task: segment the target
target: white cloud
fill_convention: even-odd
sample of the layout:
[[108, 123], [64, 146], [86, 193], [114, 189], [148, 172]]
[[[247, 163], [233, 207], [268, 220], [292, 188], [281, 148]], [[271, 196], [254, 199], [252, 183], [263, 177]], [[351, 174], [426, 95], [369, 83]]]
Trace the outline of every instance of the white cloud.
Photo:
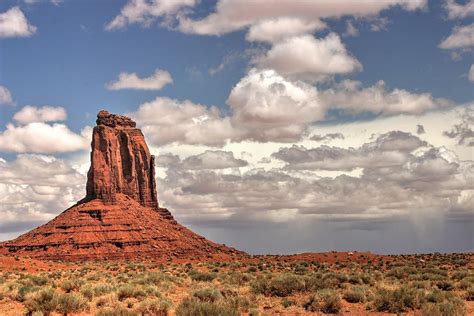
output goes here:
[[417, 137], [405, 132], [393, 131], [378, 137], [375, 141], [367, 143], [357, 149], [351, 148], [346, 149], [337, 147], [332, 147], [324, 145], [313, 149], [308, 149], [303, 146], [298, 146], [294, 145], [289, 148], [282, 148], [271, 156], [287, 163], [286, 168], [294, 169], [323, 170], [352, 170], [356, 168], [389, 168], [395, 165], [400, 165], [408, 162], [412, 151], [428, 145]]
[[[174, 156], [172, 165], [167, 166], [164, 176], [159, 178], [161, 204], [175, 211], [179, 218], [192, 222], [201, 222], [222, 220], [222, 225], [246, 222], [286, 222], [297, 218], [301, 220], [322, 219], [331, 220], [352, 219], [389, 219], [395, 216], [444, 216], [454, 212], [461, 216], [472, 216], [473, 209], [469, 205], [474, 195], [473, 161], [460, 161], [455, 154], [442, 147], [435, 147], [411, 134], [393, 131], [378, 136], [375, 140], [363, 143], [359, 147], [346, 149], [324, 146], [309, 149], [297, 147], [282, 149], [274, 156], [287, 162], [286, 167], [266, 169], [256, 166], [241, 167], [239, 171], [188, 169], [183, 167], [181, 158]], [[359, 176], [340, 175], [332, 177], [322, 176], [318, 169], [340, 170], [362, 168]]]
[[90, 141], [90, 137], [85, 138], [69, 130], [67, 126], [62, 124], [55, 124], [51, 125], [41, 122], [35, 122], [20, 126], [16, 126], [7, 123], [6, 130], [0, 132], [0, 151], [20, 153], [42, 153], [69, 152], [87, 149]]
[[360, 33], [358, 29], [354, 26], [353, 22], [349, 20], [349, 21], [346, 22], [346, 30], [344, 34], [346, 36], [356, 37], [360, 35]]
[[37, 28], [29, 23], [27, 19], [19, 7], [13, 7], [8, 10], [0, 14], [0, 38], [19, 37], [27, 37], [32, 36], [36, 32]]
[[5, 87], [0, 85], [0, 105], [9, 105], [13, 104], [13, 101], [12, 96], [9, 90]]
[[20, 232], [30, 229], [47, 221], [83, 197], [85, 193], [85, 176], [73, 169], [68, 162], [51, 156], [22, 154], [11, 161], [7, 161], [0, 158], [0, 211], [2, 215], [0, 222], [0, 231], [5, 232]]
[[318, 91], [315, 87], [303, 81], [286, 79], [274, 70], [261, 70], [253, 68], [233, 87], [227, 100], [230, 110], [227, 115], [223, 115], [217, 107], [208, 107], [204, 105], [162, 97], [140, 105], [137, 111], [131, 114], [142, 127], [151, 143], [158, 146], [175, 143], [192, 145], [223, 146], [229, 142], [255, 141], [260, 142], [296, 142], [308, 135], [310, 126], [315, 123], [325, 121], [329, 110], [342, 110], [342, 114], [352, 115], [362, 113], [372, 113], [376, 115], [397, 115], [402, 113], [419, 115], [428, 111], [446, 108], [454, 105], [451, 101], [435, 97], [428, 93], [414, 93], [401, 89], [388, 90], [382, 80], [375, 85], [363, 88], [361, 82], [346, 80], [327, 89]]
[[49, 106], [37, 107], [28, 105], [24, 107], [12, 117], [17, 122], [21, 124], [26, 124], [36, 122], [49, 122], [62, 121], [66, 120], [67, 116], [66, 110], [62, 107], [55, 107]]
[[262, 70], [252, 69], [245, 77], [240, 80], [232, 90], [227, 101], [232, 112], [227, 116], [222, 116], [218, 108], [195, 104], [189, 101], [182, 101], [159, 97], [153, 101], [142, 104], [136, 112], [131, 114], [143, 128], [144, 132], [153, 144], [160, 145], [171, 143], [194, 144], [200, 144], [212, 146], [222, 146], [229, 141], [240, 141], [250, 139], [260, 141], [277, 141], [286, 142], [298, 140], [305, 134], [309, 123], [323, 118], [325, 111], [321, 106], [318, 100], [317, 89], [303, 82], [289, 81], [272, 70]]
[[263, 56], [258, 57], [253, 61], [258, 67], [275, 69], [280, 74], [291, 78], [312, 81], [318, 81], [337, 74], [347, 74], [362, 69], [361, 65], [355, 58], [350, 55], [341, 41], [338, 35], [332, 33], [321, 39], [317, 39], [309, 35], [298, 36], [285, 39], [277, 43]]
[[173, 82], [172, 78], [169, 72], [160, 69], [156, 69], [153, 75], [149, 77], [141, 78], [135, 73], [128, 73], [124, 72], [119, 74], [118, 80], [110, 82], [106, 85], [107, 89], [112, 90], [132, 89], [137, 90], [161, 90], [165, 86]]
[[427, 0], [387, 0], [383, 1], [371, 0], [358, 0], [349, 2], [342, 0], [322, 0], [316, 1], [294, 0], [255, 0], [246, 1], [234, 0], [221, 0], [217, 2], [215, 12], [199, 20], [193, 20], [187, 17], [179, 16], [180, 23], [179, 28], [182, 32], [211, 35], [219, 35], [238, 30], [257, 24], [265, 20], [290, 17], [308, 20], [318, 20], [321, 18], [336, 18], [344, 16], [355, 16], [360, 17], [377, 15], [383, 10], [399, 5], [404, 9], [411, 11], [426, 7]]
[[448, 17], [451, 19], [465, 18], [474, 15], [474, 0], [467, 0], [464, 4], [460, 4], [458, 0], [445, 0], [445, 2], [444, 6], [448, 13]]
[[[43, 0], [24, 0], [25, 3], [29, 5], [33, 5], [41, 2]], [[57, 6], [59, 6], [62, 2], [63, 4], [63, 0], [50, 0], [49, 2], [54, 5]]]
[[310, 20], [301, 19], [293, 17], [282, 17], [273, 19], [264, 20], [251, 26], [247, 34], [246, 39], [249, 41], [257, 41], [273, 43], [281, 40], [285, 38], [310, 33], [312, 33], [317, 30], [323, 30], [327, 25], [318, 19]]
[[321, 99], [326, 103], [329, 108], [337, 108], [342, 109], [349, 113], [356, 113], [369, 112], [377, 114], [385, 114], [390, 115], [402, 113], [419, 114], [427, 111], [441, 108], [453, 105], [451, 102], [445, 99], [434, 99], [430, 93], [412, 93], [406, 90], [400, 89], [396, 89], [388, 91], [383, 81], [378, 81], [375, 85], [365, 88], [362, 87], [362, 83], [358, 81], [345, 80], [332, 88], [320, 92]]
[[242, 159], [238, 159], [234, 157], [234, 153], [227, 151], [221, 151], [207, 150], [201, 154], [190, 156], [184, 159], [180, 167], [189, 170], [202, 170], [236, 168], [247, 166], [248, 162]]
[[230, 122], [230, 118], [226, 117], [222, 117], [218, 108], [214, 107], [209, 108], [203, 105], [193, 103], [187, 100], [182, 102], [177, 100], [163, 97], [158, 97], [154, 100], [140, 105], [137, 111], [130, 114], [141, 126], [147, 138], [155, 145], [161, 145], [176, 142], [191, 144], [202, 144], [218, 146], [222, 146], [227, 140], [236, 136], [236, 132]]
[[300, 139], [306, 131], [308, 123], [323, 119], [325, 111], [318, 100], [318, 94], [315, 88], [303, 82], [294, 82], [287, 80], [272, 70], [262, 70], [252, 69], [247, 75], [238, 82], [232, 90], [227, 101], [232, 111], [232, 121], [236, 127], [246, 129], [246, 138], [261, 141], [292, 141]]
[[467, 49], [474, 45], [474, 22], [473, 24], [457, 27], [455, 27], [450, 35], [439, 44], [439, 47], [443, 49]]
[[311, 136], [310, 140], [316, 141], [319, 142], [328, 143], [336, 139], [343, 139], [345, 138], [343, 134], [341, 133], [329, 133], [324, 135], [316, 134]]
[[449, 131], [444, 131], [443, 134], [448, 137], [457, 140], [458, 145], [464, 145], [474, 147], [474, 106], [465, 108], [464, 113], [460, 113], [460, 122], [456, 122]]
[[106, 30], [115, 30], [123, 28], [130, 24], [139, 24], [147, 27], [157, 18], [175, 14], [184, 8], [193, 6], [196, 4], [196, 0], [129, 0], [125, 6], [121, 10], [120, 14], [117, 16], [110, 22], [106, 26]]
[[468, 77], [469, 81], [474, 82], [474, 64], [472, 64], [469, 70]]

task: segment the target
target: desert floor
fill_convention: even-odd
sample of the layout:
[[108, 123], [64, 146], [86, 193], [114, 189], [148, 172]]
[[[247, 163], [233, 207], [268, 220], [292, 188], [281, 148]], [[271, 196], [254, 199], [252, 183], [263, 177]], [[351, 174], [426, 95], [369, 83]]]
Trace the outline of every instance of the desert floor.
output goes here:
[[30, 312], [34, 315], [271, 315], [330, 314], [353, 315], [474, 315], [474, 253], [385, 256], [359, 252], [350, 253], [330, 252], [326, 253], [311, 253], [288, 256], [253, 256], [238, 261], [228, 262], [209, 257], [207, 261], [175, 260], [136, 262], [51, 262], [11, 256], [0, 256], [0, 315], [24, 315]]

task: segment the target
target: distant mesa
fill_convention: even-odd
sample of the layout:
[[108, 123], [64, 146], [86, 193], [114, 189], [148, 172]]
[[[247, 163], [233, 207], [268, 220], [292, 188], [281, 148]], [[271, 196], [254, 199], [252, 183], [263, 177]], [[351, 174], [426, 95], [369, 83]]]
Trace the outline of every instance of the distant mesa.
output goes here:
[[13, 240], [0, 243], [0, 254], [8, 254], [26, 256], [41, 259], [77, 261], [119, 259], [135, 260], [148, 259], [167, 260], [175, 258], [209, 258], [230, 259], [235, 256], [247, 255], [245, 253], [210, 241], [179, 224], [167, 209], [159, 207], [155, 177], [155, 158], [150, 153], [142, 133], [133, 120], [125, 116], [112, 114], [106, 111], [99, 111], [92, 137], [91, 165], [87, 176], [86, 197], [75, 205], [65, 211], [49, 222]]

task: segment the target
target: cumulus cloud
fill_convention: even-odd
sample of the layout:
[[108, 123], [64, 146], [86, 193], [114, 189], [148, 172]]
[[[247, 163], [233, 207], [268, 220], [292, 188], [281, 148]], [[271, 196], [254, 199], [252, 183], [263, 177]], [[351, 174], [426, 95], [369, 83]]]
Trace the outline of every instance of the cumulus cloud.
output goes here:
[[[297, 219], [303, 220], [318, 219], [332, 220], [389, 219], [395, 216], [439, 215], [456, 213], [456, 216], [472, 216], [473, 186], [473, 161], [459, 161], [455, 154], [442, 147], [435, 147], [409, 133], [393, 131], [382, 135], [356, 148], [343, 148], [323, 146], [310, 149], [299, 146], [281, 149], [272, 156], [285, 162], [287, 166], [271, 169], [251, 168], [244, 172], [227, 173], [222, 170], [187, 169], [182, 166], [169, 168], [159, 180], [162, 204], [176, 211], [178, 217], [188, 222], [204, 222], [212, 220], [222, 220], [222, 225], [246, 222], [287, 222]], [[319, 170], [345, 170], [354, 168], [362, 169], [360, 176], [341, 175], [333, 177], [320, 176]], [[174, 156], [174, 163], [181, 161], [179, 157]]]
[[288, 37], [296, 36], [315, 32], [317, 30], [321, 30], [325, 28], [326, 24], [318, 19], [312, 20], [308, 20], [291, 17], [279, 17], [279, 18], [264, 20], [251, 26], [247, 34], [246, 39], [249, 41], [257, 41], [273, 43]]
[[313, 87], [303, 82], [292, 82], [279, 75], [273, 70], [262, 70], [252, 69], [245, 77], [240, 80], [232, 90], [227, 101], [233, 111], [232, 122], [237, 126], [246, 130], [246, 138], [261, 141], [291, 141], [298, 140], [306, 132], [307, 124], [324, 118], [324, 109], [319, 102], [317, 90]]
[[243, 167], [248, 165], [248, 161], [241, 159], [234, 158], [234, 153], [230, 151], [212, 150], [207, 150], [202, 153], [189, 156], [182, 160], [181, 160], [179, 156], [171, 154], [165, 154], [157, 156], [157, 163], [158, 167], [167, 168], [191, 170], [214, 170]]
[[2, 231], [20, 232], [34, 227], [47, 221], [65, 209], [85, 195], [85, 176], [79, 173], [66, 161], [50, 156], [41, 155], [21, 154], [11, 161], [7, 161], [0, 158], [0, 210], [2, 217], [0, 224]]
[[419, 139], [419, 138], [408, 133], [396, 131], [381, 135], [373, 142], [367, 143], [357, 149], [349, 148], [330, 147], [325, 145], [312, 149], [308, 149], [303, 146], [298, 146], [294, 145], [289, 148], [282, 148], [277, 152], [271, 156], [287, 163], [286, 168], [294, 169], [321, 170], [352, 170], [356, 168], [378, 168], [389, 167], [402, 164], [408, 161], [411, 152], [427, 144]]
[[248, 165], [248, 162], [242, 159], [235, 159], [233, 152], [223, 151], [214, 151], [208, 150], [201, 154], [188, 157], [183, 161], [183, 168], [190, 170], [207, 169], [222, 169], [243, 167]]
[[460, 49], [468, 49], [472, 46], [474, 46], [474, 23], [463, 26], [455, 27], [450, 35], [439, 44], [440, 48], [449, 50]]
[[474, 146], [474, 106], [466, 109], [461, 115], [461, 122], [455, 125], [448, 131], [444, 131], [444, 135], [450, 138], [456, 139], [459, 145]]
[[44, 107], [25, 106], [18, 112], [12, 118], [17, 122], [21, 124], [26, 124], [36, 122], [49, 122], [62, 121], [66, 120], [67, 116], [66, 110], [62, 107], [42, 106]]
[[454, 19], [465, 18], [474, 15], [474, 0], [467, 0], [464, 4], [460, 4], [458, 0], [445, 0], [445, 2], [444, 6], [447, 11], [449, 19]]
[[321, 135], [318, 134], [311, 136], [310, 140], [321, 142], [325, 142], [326, 143], [332, 141], [330, 140], [339, 139], [344, 139], [344, 135], [341, 133], [327, 133], [329, 134]]
[[4, 12], [0, 14], [0, 38], [21, 37], [27, 37], [32, 36], [36, 32], [37, 28], [29, 23], [27, 19], [19, 7], [15, 6]]
[[112, 90], [132, 89], [137, 90], [161, 90], [165, 86], [173, 82], [172, 78], [169, 72], [160, 69], [156, 69], [153, 75], [149, 77], [141, 78], [135, 73], [129, 73], [123, 72], [119, 74], [118, 80], [110, 82], [106, 84], [107, 89]]
[[356, 71], [361, 70], [362, 66], [357, 59], [350, 55], [341, 41], [338, 35], [334, 33], [331, 33], [323, 39], [317, 39], [309, 35], [298, 36], [289, 38], [275, 44], [265, 55], [257, 57], [254, 62], [259, 68], [268, 68], [276, 70], [280, 74], [292, 78], [311, 81], [318, 81], [337, 74], [347, 74]]
[[229, 142], [253, 141], [262, 142], [294, 142], [303, 139], [307, 134], [312, 123], [325, 121], [327, 113], [332, 110], [341, 110], [342, 114], [351, 115], [361, 113], [372, 113], [376, 115], [420, 114], [432, 110], [441, 109], [454, 105], [449, 100], [433, 98], [430, 93], [414, 93], [401, 89], [388, 90], [382, 80], [372, 87], [363, 88], [361, 82], [346, 80], [325, 90], [321, 90], [301, 80], [291, 80], [279, 74], [274, 70], [253, 68], [232, 89], [227, 100], [230, 110], [226, 116], [216, 107], [210, 107], [192, 102], [160, 97], [140, 105], [137, 111], [131, 114], [143, 128], [150, 141], [155, 145], [161, 145], [175, 143], [194, 145], [223, 146]]
[[226, 116], [222, 116], [218, 108], [195, 104], [190, 101], [180, 101], [172, 99], [159, 97], [153, 101], [142, 104], [136, 112], [131, 114], [143, 128], [144, 132], [153, 144], [160, 145], [171, 143], [200, 144], [215, 146], [222, 146], [228, 141], [238, 141], [247, 140], [288, 142], [298, 140], [305, 134], [309, 123], [323, 118], [325, 111], [318, 101], [318, 95], [315, 88], [303, 82], [295, 82], [289, 81], [272, 70], [262, 70], [252, 69], [245, 77], [240, 80], [232, 90], [227, 101], [232, 112]]
[[394, 6], [401, 6], [403, 9], [411, 11], [426, 7], [426, 0], [398, 0], [376, 1], [353, 1], [349, 2], [341, 0], [307, 1], [293, 0], [272, 0], [271, 2], [263, 0], [253, 0], [244, 2], [239, 0], [221, 0], [217, 2], [215, 12], [199, 20], [194, 20], [186, 16], [180, 16], [179, 30], [188, 33], [211, 35], [219, 35], [253, 26], [263, 21], [288, 17], [314, 21], [323, 18], [336, 18], [344, 16], [356, 16], [360, 17], [377, 15], [383, 10], [388, 9]]
[[420, 114], [427, 111], [442, 108], [453, 105], [450, 101], [440, 98], [434, 98], [430, 93], [412, 93], [403, 89], [399, 89], [387, 90], [384, 81], [379, 81], [374, 85], [363, 89], [361, 81], [344, 80], [332, 88], [320, 92], [321, 99], [326, 103], [328, 107], [342, 109], [350, 113], [357, 113], [368, 112], [387, 115], [404, 113], [415, 114]]
[[6, 129], [0, 133], [0, 151], [19, 153], [44, 153], [67, 152], [82, 150], [86, 149], [89, 145], [89, 139], [77, 134], [73, 132], [64, 124], [55, 124], [51, 125], [41, 122], [35, 122], [20, 126], [16, 126], [12, 124], [7, 124]]
[[132, 24], [138, 24], [147, 27], [151, 25], [156, 18], [164, 17], [178, 13], [181, 9], [194, 6], [196, 4], [196, 0], [129, 0], [125, 6], [121, 10], [120, 14], [106, 25], [105, 29], [110, 31], [120, 29]]
[[468, 77], [469, 81], [474, 82], [474, 64], [472, 64], [469, 70]]
[[143, 132], [151, 142], [156, 145], [162, 145], [170, 143], [202, 144], [218, 146], [222, 146], [229, 139], [238, 136], [238, 132], [233, 128], [229, 117], [222, 117], [218, 107], [209, 107], [186, 100], [181, 102], [177, 100], [158, 96], [155, 100], [142, 104], [136, 112], [130, 114], [142, 127]]
[[0, 105], [9, 105], [13, 104], [13, 99], [11, 94], [9, 90], [5, 87], [0, 85]]

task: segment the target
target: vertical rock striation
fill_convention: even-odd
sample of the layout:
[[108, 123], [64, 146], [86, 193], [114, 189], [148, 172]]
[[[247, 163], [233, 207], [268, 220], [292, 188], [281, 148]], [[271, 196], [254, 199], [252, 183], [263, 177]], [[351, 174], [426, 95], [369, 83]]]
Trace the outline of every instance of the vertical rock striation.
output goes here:
[[87, 199], [100, 199], [106, 203], [115, 204], [117, 200], [117, 194], [122, 193], [132, 198], [143, 206], [158, 209], [154, 165], [154, 157], [150, 153], [141, 130], [136, 127], [136, 123], [129, 118], [125, 116], [111, 114], [106, 111], [100, 111], [97, 116], [97, 125], [93, 131], [91, 161], [86, 188], [87, 192]]

